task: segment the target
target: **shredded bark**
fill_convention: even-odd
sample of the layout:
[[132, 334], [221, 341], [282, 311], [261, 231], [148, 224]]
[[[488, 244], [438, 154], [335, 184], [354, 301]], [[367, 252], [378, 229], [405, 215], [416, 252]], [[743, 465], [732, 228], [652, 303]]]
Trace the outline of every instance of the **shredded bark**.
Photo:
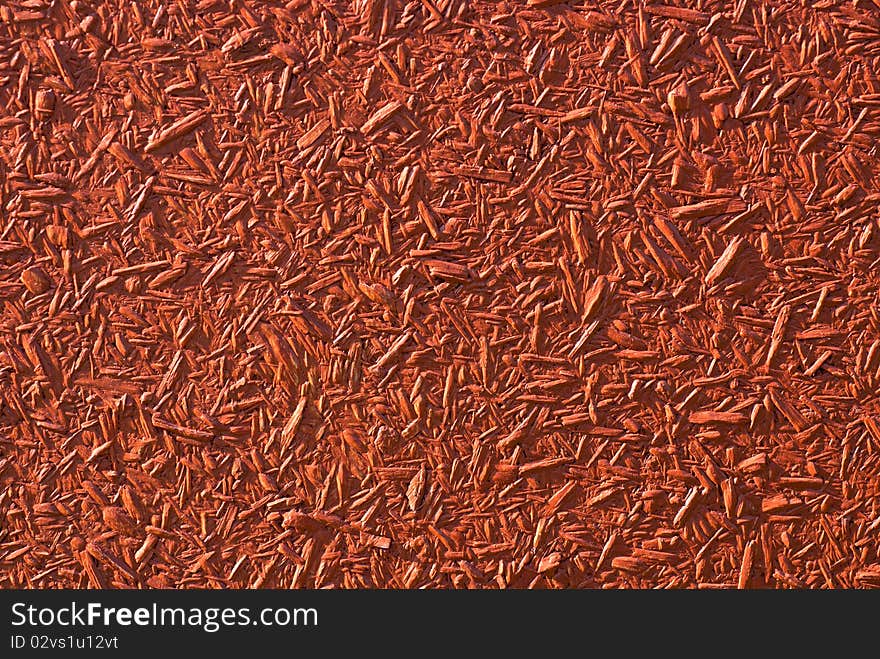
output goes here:
[[343, 0], [10, 0], [0, 5], [0, 526], [0, 587], [9, 588], [386, 588], [835, 588], [880, 587], [880, 215], [880, 5], [874, 0], [645, 0], [603, 1]]

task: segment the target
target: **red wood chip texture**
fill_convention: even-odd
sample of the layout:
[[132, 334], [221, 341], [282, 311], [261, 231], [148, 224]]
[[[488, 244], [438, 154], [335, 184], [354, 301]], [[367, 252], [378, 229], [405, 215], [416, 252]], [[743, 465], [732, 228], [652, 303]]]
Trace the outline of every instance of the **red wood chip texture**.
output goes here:
[[489, 2], [482, 0], [10, 0], [0, 3], [0, 558], [0, 588], [291, 588], [856, 588], [880, 586], [880, 157], [880, 0], [662, 0]]

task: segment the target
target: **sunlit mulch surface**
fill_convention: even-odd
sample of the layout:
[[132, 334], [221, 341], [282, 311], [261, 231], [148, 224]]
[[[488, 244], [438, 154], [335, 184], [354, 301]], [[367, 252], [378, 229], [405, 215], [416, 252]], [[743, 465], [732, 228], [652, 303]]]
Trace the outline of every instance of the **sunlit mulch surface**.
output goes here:
[[880, 193], [880, 4], [876, 0], [641, 2], [422, 0], [8, 1], [0, 6], [0, 519], [0, 587], [773, 587], [857, 587], [880, 585], [878, 474], [880, 470]]

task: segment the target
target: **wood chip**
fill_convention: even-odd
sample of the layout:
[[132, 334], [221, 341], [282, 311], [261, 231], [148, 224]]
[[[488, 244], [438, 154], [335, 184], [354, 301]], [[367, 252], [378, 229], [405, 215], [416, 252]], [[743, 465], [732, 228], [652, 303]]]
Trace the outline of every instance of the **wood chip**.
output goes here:
[[0, 401], [0, 588], [857, 588], [880, 587], [880, 402], [880, 150], [877, 1], [674, 2], [417, 0], [55, 2], [20, 0], [0, 5]]

